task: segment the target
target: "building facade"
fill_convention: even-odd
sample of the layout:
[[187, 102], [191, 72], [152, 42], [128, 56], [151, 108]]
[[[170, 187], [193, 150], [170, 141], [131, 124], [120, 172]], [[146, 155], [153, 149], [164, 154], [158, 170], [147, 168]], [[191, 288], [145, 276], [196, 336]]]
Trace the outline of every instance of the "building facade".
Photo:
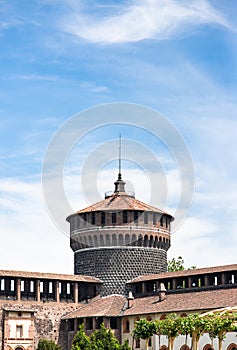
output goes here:
[[[0, 350], [35, 350], [40, 338], [53, 339], [65, 350], [70, 350], [72, 341], [79, 325], [83, 323], [86, 333], [90, 334], [103, 323], [112, 329], [119, 341], [128, 340], [133, 349], [145, 349], [144, 341], [133, 342], [131, 333], [137, 320], [141, 318], [152, 320], [163, 318], [168, 314], [174, 312], [182, 316], [196, 312], [201, 313], [221, 308], [237, 306], [237, 265], [231, 265], [167, 273], [167, 251], [170, 246], [171, 223], [174, 219], [170, 214], [137, 200], [134, 194], [125, 192], [125, 182], [119, 173], [113, 193], [107, 193], [102, 201], [68, 216], [67, 220], [70, 224], [70, 244], [74, 254], [74, 275], [69, 275], [0, 270]], [[154, 336], [149, 343], [149, 350], [167, 350], [167, 338]], [[228, 333], [223, 350], [237, 350], [236, 335]], [[200, 341], [200, 350], [217, 349], [217, 343], [212, 344], [206, 334]], [[189, 346], [185, 348], [184, 339], [180, 336], [174, 345], [177, 350], [189, 350]]]

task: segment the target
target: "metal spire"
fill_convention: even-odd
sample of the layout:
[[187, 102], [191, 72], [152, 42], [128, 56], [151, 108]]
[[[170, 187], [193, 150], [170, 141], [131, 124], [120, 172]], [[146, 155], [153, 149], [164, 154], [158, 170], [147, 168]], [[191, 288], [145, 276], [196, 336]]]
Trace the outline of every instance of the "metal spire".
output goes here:
[[122, 179], [121, 170], [121, 132], [119, 135], [119, 169], [118, 180], [121, 180]]
[[119, 169], [118, 178], [116, 182], [114, 183], [115, 185], [115, 191], [113, 192], [117, 193], [121, 192], [125, 192], [125, 188], [124, 187], [125, 183], [122, 179], [121, 168], [121, 134], [119, 134]]

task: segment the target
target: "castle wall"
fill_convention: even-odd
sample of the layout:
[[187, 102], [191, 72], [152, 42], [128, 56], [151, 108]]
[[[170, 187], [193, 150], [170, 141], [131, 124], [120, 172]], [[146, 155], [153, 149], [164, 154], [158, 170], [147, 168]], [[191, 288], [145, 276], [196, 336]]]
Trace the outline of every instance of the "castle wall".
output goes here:
[[[0, 350], [7, 350], [14, 349], [16, 345], [21, 346], [25, 349], [36, 349], [38, 342], [40, 338], [52, 339], [64, 348], [66, 339], [59, 333], [60, 329], [61, 317], [72, 311], [76, 310], [80, 304], [76, 303], [49, 302], [25, 301], [12, 301], [0, 300], [0, 318], [1, 322], [0, 333]], [[22, 334], [17, 334], [17, 327], [22, 326]]]

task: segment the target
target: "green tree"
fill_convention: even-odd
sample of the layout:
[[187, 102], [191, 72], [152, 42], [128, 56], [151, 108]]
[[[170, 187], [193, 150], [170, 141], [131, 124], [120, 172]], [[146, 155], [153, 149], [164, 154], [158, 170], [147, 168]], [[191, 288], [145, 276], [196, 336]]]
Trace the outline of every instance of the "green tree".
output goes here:
[[214, 338], [218, 337], [219, 350], [222, 350], [223, 342], [224, 338], [226, 337], [226, 333], [229, 331], [235, 331], [236, 329], [237, 328], [233, 325], [234, 319], [232, 315], [232, 317], [226, 313], [222, 314], [219, 313], [205, 316], [205, 318], [207, 322], [207, 330], [211, 339], [213, 344], [213, 342]]
[[149, 321], [145, 319], [141, 319], [136, 322], [136, 326], [133, 332], [133, 336], [137, 339], [142, 339], [146, 340], [146, 349], [148, 349], [149, 340], [155, 333], [156, 335], [157, 329], [156, 322], [152, 321]]
[[160, 328], [160, 332], [164, 335], [166, 335], [168, 339], [168, 348], [169, 350], [173, 350], [174, 348], [174, 341], [177, 336], [178, 336], [179, 332], [179, 319], [180, 319], [175, 313], [169, 315], [163, 320], [159, 320], [158, 323], [157, 328]]
[[[184, 259], [180, 256], [177, 258], [172, 258], [172, 259], [168, 261], [168, 272], [172, 272], [185, 270], [186, 269], [184, 265]], [[192, 266], [189, 268], [187, 268], [187, 270], [191, 270], [196, 268], [196, 266]]]
[[176, 259], [177, 258], [172, 258], [172, 259], [168, 261], [168, 270], [169, 272], [173, 272], [178, 271], [185, 270], [184, 263], [184, 261], [182, 257], [180, 256]]
[[53, 340], [41, 339], [40, 339], [38, 343], [37, 350], [60, 350], [61, 348], [60, 346], [56, 344]]
[[84, 330], [84, 326], [83, 324], [79, 326], [79, 330], [76, 334], [73, 340], [72, 346], [72, 350], [91, 350], [91, 341], [89, 337], [85, 334]]
[[112, 332], [111, 329], [106, 329], [106, 328], [103, 323], [102, 323], [99, 330], [94, 331], [90, 338], [91, 340], [91, 349], [94, 350], [121, 350], [121, 347], [117, 339]]
[[120, 349], [123, 350], [131, 350], [131, 347], [129, 345], [128, 339], [127, 341], [126, 339], [123, 345], [121, 345]]
[[200, 317], [198, 314], [192, 314], [188, 316], [188, 317], [190, 325], [190, 334], [192, 338], [192, 349], [194, 350], [198, 350], [198, 344], [201, 336], [204, 332], [208, 332], [209, 326], [209, 321], [205, 318]]

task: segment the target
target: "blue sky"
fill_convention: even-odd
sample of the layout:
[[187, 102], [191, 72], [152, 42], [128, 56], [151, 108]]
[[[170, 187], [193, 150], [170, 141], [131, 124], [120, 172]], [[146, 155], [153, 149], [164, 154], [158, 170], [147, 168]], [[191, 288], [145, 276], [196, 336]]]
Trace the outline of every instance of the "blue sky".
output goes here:
[[[173, 236], [169, 257], [183, 255], [187, 265], [203, 266], [235, 263], [237, 193], [235, 140], [237, 136], [236, 103], [237, 79], [237, 3], [233, 0], [207, 1], [182, 0], [104, 1], [57, 0], [7, 1], [1, 0], [0, 5], [0, 168], [0, 221], [1, 225], [0, 268], [63, 272], [73, 272], [73, 256], [70, 250], [68, 236], [59, 232], [48, 214], [42, 193], [41, 174], [45, 154], [52, 137], [70, 117], [81, 111], [96, 105], [115, 102], [125, 102], [144, 105], [156, 110], [164, 116], [175, 126], [184, 139], [192, 156], [195, 173], [195, 191], [191, 208], [185, 222]], [[130, 158], [138, 141], [158, 157], [161, 166], [157, 171], [157, 179], [162, 168], [171, 195], [166, 207], [172, 211], [176, 196], [179, 191], [178, 175], [171, 156], [161, 141], [158, 145], [144, 132], [123, 126], [116, 128], [101, 128], [85, 136], [73, 149], [66, 162], [64, 176], [65, 191], [74, 211], [88, 204], [79, 183], [84, 162], [100, 145], [105, 145], [103, 151], [108, 157], [107, 165], [101, 162], [100, 169], [93, 169], [99, 191], [110, 190], [116, 175], [116, 163], [110, 145], [116, 148], [115, 138], [122, 129], [123, 138], [132, 140]], [[150, 189], [142, 190], [145, 183], [149, 188], [149, 172], [154, 172], [148, 162], [139, 167], [139, 158], [135, 162], [124, 161], [125, 178], [130, 181], [139, 199], [148, 201]]]

